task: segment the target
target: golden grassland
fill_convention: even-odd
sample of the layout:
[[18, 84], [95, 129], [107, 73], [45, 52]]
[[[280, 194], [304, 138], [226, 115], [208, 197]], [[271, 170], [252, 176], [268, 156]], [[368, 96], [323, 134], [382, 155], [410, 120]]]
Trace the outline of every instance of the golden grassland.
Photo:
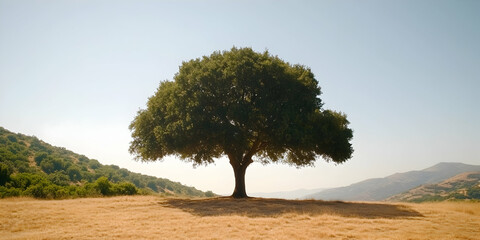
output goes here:
[[39, 200], [27, 198], [0, 199], [0, 239], [403, 239], [480, 239], [480, 203], [460, 202], [449, 202], [412, 204], [320, 201], [308, 200], [291, 200], [250, 198], [242, 200], [236, 200], [229, 198], [192, 199], [163, 198], [152, 196], [126, 196], [106, 198], [89, 198], [65, 200]]

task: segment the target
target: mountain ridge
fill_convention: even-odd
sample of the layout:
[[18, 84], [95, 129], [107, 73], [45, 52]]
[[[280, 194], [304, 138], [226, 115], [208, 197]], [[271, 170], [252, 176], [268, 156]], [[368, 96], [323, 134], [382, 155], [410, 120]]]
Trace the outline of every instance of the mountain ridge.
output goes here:
[[386, 201], [414, 202], [433, 201], [437, 201], [461, 199], [480, 199], [480, 170], [475, 172], [464, 172], [442, 181], [438, 183], [430, 184], [425, 184], [402, 193], [387, 198]]
[[325, 200], [363, 201], [380, 201], [392, 196], [409, 190], [424, 184], [436, 183], [464, 172], [471, 171], [480, 171], [480, 165], [470, 165], [462, 163], [448, 162], [441, 162], [433, 166], [422, 170], [417, 170], [400, 173], [396, 173], [383, 178], [373, 178], [369, 179], [343, 187], [329, 189], [313, 194], [305, 196], [304, 198], [320, 199]]

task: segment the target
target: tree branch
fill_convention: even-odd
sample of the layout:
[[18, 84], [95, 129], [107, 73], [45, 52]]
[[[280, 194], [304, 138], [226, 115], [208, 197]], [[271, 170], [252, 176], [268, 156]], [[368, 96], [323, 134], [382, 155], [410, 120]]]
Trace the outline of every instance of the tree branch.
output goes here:
[[259, 138], [257, 138], [248, 152], [244, 155], [242, 160], [242, 164], [249, 164], [253, 161], [251, 159], [255, 153], [259, 150], [260, 145], [261, 147], [262, 140], [261, 142]]

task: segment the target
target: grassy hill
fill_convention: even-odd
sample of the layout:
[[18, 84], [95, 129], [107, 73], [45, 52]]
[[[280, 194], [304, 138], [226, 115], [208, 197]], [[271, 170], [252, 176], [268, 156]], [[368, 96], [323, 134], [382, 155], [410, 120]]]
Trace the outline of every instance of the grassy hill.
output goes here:
[[465, 172], [467, 173], [462, 173], [439, 183], [423, 185], [392, 197], [388, 198], [387, 201], [402, 201], [413, 202], [436, 201], [463, 199], [480, 199], [480, 172]]
[[390, 197], [404, 192], [424, 184], [431, 184], [439, 182], [464, 172], [480, 171], [480, 165], [469, 165], [461, 163], [446, 163], [444, 162], [419, 171], [411, 171], [403, 173], [398, 173], [382, 178], [377, 178], [369, 179], [353, 184], [349, 186], [329, 189], [304, 197], [309, 198], [327, 200], [369, 201], [379, 201], [384, 200]]
[[12, 133], [0, 126], [0, 197], [17, 196], [31, 196], [41, 198], [65, 198], [110, 195], [154, 194], [199, 197], [211, 196], [215, 195], [211, 191], [203, 192], [192, 187], [185, 186], [177, 182], [173, 182], [167, 179], [153, 177], [132, 172], [114, 165], [103, 165], [94, 159], [90, 159], [83, 155], [78, 154], [61, 147], [56, 147], [42, 141], [35, 137]]

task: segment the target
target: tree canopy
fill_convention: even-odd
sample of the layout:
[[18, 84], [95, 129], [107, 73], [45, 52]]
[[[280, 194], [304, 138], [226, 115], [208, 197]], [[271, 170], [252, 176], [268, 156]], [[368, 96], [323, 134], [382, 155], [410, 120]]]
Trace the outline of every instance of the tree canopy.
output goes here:
[[218, 52], [182, 63], [173, 81], [162, 81], [155, 94], [149, 98], [146, 109], [140, 110], [130, 126], [133, 140], [129, 151], [142, 161], [157, 161], [168, 155], [175, 155], [194, 164], [208, 164], [223, 156], [227, 156], [234, 170], [236, 182], [233, 197], [246, 197], [244, 178], [246, 168], [255, 160], [263, 163], [282, 162], [297, 166], [312, 165], [320, 156], [326, 160], [341, 163], [351, 158], [353, 150], [350, 141], [353, 135], [345, 115], [339, 112], [323, 109], [318, 82], [309, 68], [301, 65], [293, 65], [267, 52], [258, 53], [249, 48], [233, 48], [229, 51]]

